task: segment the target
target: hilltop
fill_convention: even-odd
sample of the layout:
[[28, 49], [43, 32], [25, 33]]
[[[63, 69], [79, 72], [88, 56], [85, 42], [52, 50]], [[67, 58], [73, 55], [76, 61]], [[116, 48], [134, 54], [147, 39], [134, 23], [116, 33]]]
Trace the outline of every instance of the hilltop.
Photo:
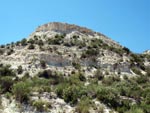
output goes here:
[[133, 112], [140, 113], [148, 113], [150, 109], [150, 90], [149, 86], [150, 78], [150, 55], [147, 51], [143, 54], [135, 54], [126, 47], [121, 46], [121, 45], [104, 35], [87, 28], [65, 23], [53, 22], [40, 26], [27, 38], [25, 38], [20, 41], [5, 45], [0, 45], [0, 84], [1, 88], [0, 108], [3, 113], [17, 112], [28, 113], [36, 112], [69, 113], [112, 113], [110, 112], [129, 113]]

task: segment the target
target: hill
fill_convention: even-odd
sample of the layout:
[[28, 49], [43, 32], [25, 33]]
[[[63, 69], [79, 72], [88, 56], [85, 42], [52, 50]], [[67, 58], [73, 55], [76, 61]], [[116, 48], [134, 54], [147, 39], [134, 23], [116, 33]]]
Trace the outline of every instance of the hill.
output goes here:
[[126, 47], [124, 47], [101, 33], [95, 32], [87, 28], [65, 23], [53, 22], [40, 26], [27, 38], [17, 42], [13, 42], [10, 44], [0, 46], [0, 94], [1, 92], [0, 101], [0, 108], [3, 113], [17, 112], [26, 113], [38, 112], [67, 113], [110, 113], [114, 112], [125, 113], [149, 113], [150, 111], [150, 60], [150, 56], [147, 51], [143, 54], [136, 54], [132, 52]]

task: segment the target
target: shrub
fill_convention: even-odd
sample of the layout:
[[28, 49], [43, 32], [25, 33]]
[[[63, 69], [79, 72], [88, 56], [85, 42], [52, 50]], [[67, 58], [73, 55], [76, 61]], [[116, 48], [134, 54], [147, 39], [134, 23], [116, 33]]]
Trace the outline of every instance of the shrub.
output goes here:
[[123, 50], [128, 54], [131, 52], [129, 48], [125, 47], [123, 47]]
[[5, 49], [0, 49], [0, 55], [3, 55], [5, 51], [3, 50]]
[[27, 102], [29, 98], [30, 90], [30, 84], [27, 82], [19, 82], [15, 84], [14, 83], [12, 90], [12, 91], [15, 96], [16, 100], [17, 100], [22, 103], [23, 102]]
[[18, 40], [15, 44], [17, 45], [15, 46], [19, 46], [21, 42], [19, 41]]
[[7, 99], [11, 99], [12, 95], [12, 93], [8, 92], [6, 92], [5, 95]]
[[144, 113], [144, 111], [140, 108], [133, 108], [128, 111], [124, 113]]
[[32, 106], [34, 106], [35, 107], [37, 111], [41, 112], [48, 111], [48, 107], [49, 109], [51, 107], [51, 103], [49, 102], [48, 102], [41, 100], [36, 100], [38, 101], [34, 101], [32, 104]]
[[36, 47], [32, 44], [31, 43], [28, 47], [28, 49], [34, 49]]
[[90, 47], [94, 48], [98, 48], [102, 46], [103, 45], [103, 41], [100, 39], [92, 39], [90, 45]]
[[12, 87], [14, 82], [11, 76], [3, 76], [5, 77], [1, 77], [0, 80], [0, 84], [2, 92], [2, 93], [9, 92], [11, 91], [11, 87]]
[[134, 62], [140, 63], [144, 61], [143, 60], [140, 55], [136, 54], [131, 54], [131, 61]]
[[99, 54], [99, 51], [97, 49], [91, 48], [92, 49], [88, 49], [86, 52], [87, 55], [90, 56], [95, 56]]
[[22, 74], [23, 72], [22, 66], [20, 64], [20, 67], [19, 65], [17, 70], [18, 74]]
[[50, 80], [48, 79], [36, 77], [33, 77], [31, 81], [34, 88], [34, 86], [35, 86], [39, 87], [43, 85], [44, 86], [49, 86], [50, 84]]
[[90, 109], [92, 103], [90, 99], [87, 97], [83, 97], [78, 104], [76, 110], [78, 113], [89, 113], [89, 109]]
[[0, 48], [5, 48], [5, 45], [0, 45]]
[[81, 73], [80, 71], [79, 76], [80, 81], [86, 81], [86, 78], [83, 73]]
[[119, 105], [118, 98], [119, 98], [117, 94], [117, 91], [111, 88], [105, 88], [107, 87], [103, 88], [102, 87], [98, 89], [97, 94], [97, 98], [104, 103], [111, 107], [115, 108]]
[[149, 78], [150, 76], [150, 67], [146, 67], [146, 70], [147, 74], [146, 74]]
[[44, 70], [43, 72], [39, 72], [38, 75], [40, 77], [46, 78], [46, 79], [54, 77], [54, 75], [53, 75], [51, 70]]
[[20, 41], [22, 42], [20, 42], [22, 46], [26, 46], [27, 44], [27, 40], [25, 38]]
[[44, 45], [43, 41], [42, 40], [38, 40], [37, 43], [40, 47]]
[[10, 69], [10, 65], [1, 65], [0, 68], [0, 76], [16, 76], [16, 74], [12, 71], [14, 70]]
[[74, 61], [73, 63], [72, 61], [72, 64], [74, 68], [79, 70], [80, 68], [81, 70], [81, 66], [80, 63]]
[[112, 76], [105, 77], [102, 81], [102, 83], [107, 85], [111, 85], [115, 82], [119, 82], [120, 81], [120, 77], [116, 75]]
[[136, 74], [138, 75], [142, 75], [141, 71], [139, 71], [141, 70], [135, 67], [132, 67], [132, 71]]
[[71, 38], [76, 39], [80, 38], [78, 37], [80, 36], [75, 35]]
[[81, 58], [85, 58], [89, 57], [96, 56], [99, 54], [99, 50], [94, 48], [89, 48], [84, 52], [82, 53]]
[[143, 83], [144, 84], [148, 82], [149, 82], [149, 80], [148, 76], [145, 75], [141, 75], [137, 77], [136, 80], [136, 81], [138, 84], [142, 84]]
[[68, 83], [70, 83], [72, 85], [78, 85], [83, 83], [81, 82], [86, 80], [86, 79], [82, 72], [77, 72], [74, 74], [70, 75], [69, 80], [68, 78]]
[[101, 71], [100, 69], [97, 69], [96, 73], [95, 71], [95, 76], [98, 80], [102, 80], [104, 77], [104, 76]]
[[13, 49], [9, 49], [7, 52], [7, 55], [11, 55], [14, 51]]
[[72, 85], [74, 86], [70, 86], [64, 89], [63, 92], [63, 99], [66, 100], [64, 101], [73, 105], [77, 103], [78, 95], [78, 91], [76, 87], [77, 86]]
[[55, 91], [58, 97], [63, 98], [63, 92], [64, 88], [68, 86], [68, 84], [64, 83], [62, 84], [60, 84], [56, 86], [56, 90]]
[[35, 42], [36, 41], [30, 38], [28, 41], [29, 44], [34, 44]]
[[46, 68], [46, 62], [44, 60], [40, 60], [40, 64], [43, 69]]
[[64, 35], [56, 35], [54, 38], [48, 39], [48, 43], [51, 44], [58, 45], [62, 43], [63, 43]]

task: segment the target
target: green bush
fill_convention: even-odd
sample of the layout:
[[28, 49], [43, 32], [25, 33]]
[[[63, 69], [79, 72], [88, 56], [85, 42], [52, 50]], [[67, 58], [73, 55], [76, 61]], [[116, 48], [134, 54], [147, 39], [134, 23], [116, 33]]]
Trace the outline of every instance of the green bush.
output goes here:
[[123, 49], [127, 54], [131, 53], [130, 49], [126, 47], [123, 47]]
[[30, 38], [28, 41], [29, 44], [34, 44], [35, 42], [36, 41]]
[[139, 63], [143, 62], [143, 58], [138, 54], [131, 54], [131, 62], [135, 62]]
[[79, 85], [79, 84], [83, 85], [83, 81], [86, 81], [86, 79], [82, 72], [77, 72], [74, 74], [70, 75], [70, 77], [69, 77], [67, 82], [72, 85]]
[[83, 73], [80, 72], [79, 75], [79, 80], [82, 81], [86, 81], [86, 78]]
[[133, 108], [128, 111], [124, 113], [144, 113], [144, 111], [140, 108]]
[[91, 49], [89, 48], [85, 53], [87, 54], [85, 55], [91, 56], [95, 56], [99, 54], [99, 50], [92, 48]]
[[0, 48], [5, 48], [5, 45], [0, 45]]
[[72, 61], [72, 64], [74, 68], [79, 70], [80, 68], [81, 70], [81, 66], [80, 63], [74, 61], [73, 63]]
[[147, 72], [146, 76], [150, 77], [150, 67], [146, 67], [146, 72]]
[[0, 67], [0, 76], [16, 76], [16, 75], [12, 69], [10, 67], [12, 66], [8, 65], [3, 65], [3, 63]]
[[120, 104], [118, 100], [119, 100], [119, 97], [117, 93], [117, 90], [110, 88], [105, 88], [107, 87], [103, 88], [102, 87], [98, 89], [97, 94], [97, 98], [104, 103], [109, 106], [115, 108], [118, 106], [120, 105], [118, 104]]
[[56, 35], [54, 38], [48, 39], [48, 44], [59, 45], [63, 43], [64, 41], [63, 42], [64, 36], [65, 35]]
[[143, 75], [142, 74], [139, 68], [133, 67], [132, 66], [132, 70], [135, 74], [139, 75]]
[[64, 89], [63, 92], [63, 99], [66, 100], [64, 101], [73, 105], [77, 103], [78, 96], [78, 92], [77, 87], [73, 85], [74, 86], [70, 86]]
[[14, 51], [13, 49], [9, 49], [7, 52], [7, 55], [11, 55]]
[[29, 83], [30, 82], [21, 82], [23, 81], [19, 82], [13, 85], [12, 91], [15, 96], [16, 100], [17, 100], [22, 103], [23, 102], [27, 102], [29, 98], [30, 90], [31, 92], [31, 87]]
[[98, 48], [103, 46], [103, 41], [100, 39], [92, 39], [90, 45], [91, 48]]
[[58, 97], [63, 98], [63, 92], [64, 88], [69, 87], [69, 84], [65, 82], [63, 83], [61, 83], [56, 86], [55, 91]]
[[22, 46], [26, 46], [27, 44], [27, 40], [25, 38], [20, 41], [22, 42], [20, 42]]
[[22, 66], [20, 64], [20, 67], [19, 65], [17, 70], [18, 74], [22, 74], [23, 72]]
[[40, 60], [40, 64], [43, 69], [47, 68], [46, 67], [46, 62], [44, 60]]
[[[33, 77], [31, 81], [30, 79], [31, 82], [33, 87], [38, 86], [38, 87], [41, 86], [50, 86], [51, 84], [49, 79], [41, 78], [37, 77]], [[29, 80], [28, 79], [28, 81], [29, 81]]]
[[28, 47], [29, 50], [30, 48], [30, 50], [35, 48], [36, 47], [32, 44], [31, 43]]
[[105, 77], [104, 76], [100, 69], [96, 69], [98, 70], [95, 72], [95, 78], [99, 79], [97, 80], [101, 80]]
[[12, 77], [10, 76], [3, 76], [5, 77], [1, 77], [0, 80], [0, 84], [2, 92], [2, 93], [9, 92], [10, 92], [14, 82]]
[[0, 55], [3, 55], [5, 51], [3, 50], [5, 49], [0, 49]]
[[89, 110], [92, 105], [92, 101], [87, 97], [83, 97], [79, 102], [77, 105], [76, 111], [79, 113], [89, 113]]
[[119, 82], [120, 81], [120, 77], [116, 75], [111, 75], [113, 76], [104, 77], [106, 78], [102, 79], [102, 83], [107, 85], [111, 85], [115, 82]]
[[51, 108], [51, 104], [52, 103], [41, 100], [36, 100], [38, 101], [34, 101], [32, 104], [32, 106], [36, 108], [36, 110], [40, 112], [44, 112], [48, 111], [48, 108]]
[[141, 75], [136, 78], [136, 82], [139, 84], [143, 84], [142, 83], [144, 84], [150, 81], [148, 77], [149, 76], [143, 75]]
[[38, 40], [37, 43], [40, 47], [44, 45], [44, 44], [43, 40]]

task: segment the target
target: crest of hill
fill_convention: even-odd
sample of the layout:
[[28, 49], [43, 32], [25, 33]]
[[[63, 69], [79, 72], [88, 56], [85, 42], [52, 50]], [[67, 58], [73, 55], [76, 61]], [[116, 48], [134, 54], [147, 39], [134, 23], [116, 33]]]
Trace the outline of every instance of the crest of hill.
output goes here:
[[78, 32], [82, 34], [87, 35], [94, 37], [96, 36], [101, 37], [102, 40], [106, 43], [120, 48], [122, 46], [116, 42], [110, 38], [109, 38], [106, 36], [98, 32], [96, 32], [88, 28], [79, 26], [77, 25], [65, 23], [57, 22], [52, 22], [39, 26], [36, 30], [36, 32], [43, 32], [52, 31], [60, 33], [69, 34], [73, 32]]
[[[52, 23], [48, 23], [38, 27], [36, 30], [37, 32], [42, 31], [46, 32], [47, 31], [54, 31], [64, 33], [70, 33], [74, 31], [77, 31], [85, 34], [92, 35], [93, 35], [97, 32], [92, 31], [92, 30], [85, 27], [81, 27], [73, 24], [64, 23], [56, 22], [50, 22]], [[100, 35], [103, 35], [99, 33], [97, 33]]]

